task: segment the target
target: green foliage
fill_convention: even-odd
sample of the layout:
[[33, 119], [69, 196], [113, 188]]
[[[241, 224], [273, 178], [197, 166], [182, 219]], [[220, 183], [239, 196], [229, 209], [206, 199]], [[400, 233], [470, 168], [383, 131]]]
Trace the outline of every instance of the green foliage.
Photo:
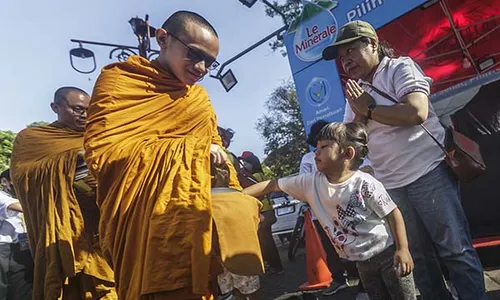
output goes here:
[[[4, 170], [9, 168], [10, 164], [10, 159], [12, 151], [13, 146], [13, 142], [15, 138], [16, 134], [11, 131], [0, 131], [0, 172]], [[27, 127], [31, 127], [47, 125], [50, 123], [43, 121], [31, 122]]]
[[48, 125], [51, 123], [44, 121], [35, 121], [37, 122], [33, 122], [27, 125], [27, 127], [32, 127], [43, 126]]
[[313, 18], [317, 15], [323, 12], [324, 9], [330, 10], [336, 7], [339, 4], [335, 1], [316, 1], [316, 3], [309, 2], [303, 7], [302, 11], [299, 16], [295, 18], [295, 19], [290, 25], [288, 31], [291, 33], [296, 31], [301, 23], [305, 22]]
[[13, 142], [15, 138], [16, 134], [10, 131], [1, 131], [0, 129], [0, 172], [4, 170], [9, 168], [10, 164], [10, 159], [12, 151], [13, 146]]
[[301, 158], [308, 150], [305, 132], [303, 127], [301, 111], [293, 82], [287, 81], [273, 91], [265, 105], [267, 112], [257, 121], [256, 128], [265, 141], [265, 147], [264, 151], [267, 157], [264, 163], [269, 169], [268, 178], [277, 177], [283, 177], [298, 172]]
[[[322, 12], [323, 9], [330, 10], [338, 6], [338, 1], [326, 0], [314, 0], [306, 2], [301, 0], [283, 0], [279, 1], [275, 0], [272, 3], [274, 7], [284, 14], [286, 21], [289, 25], [289, 32], [294, 32], [300, 23], [309, 19]], [[269, 45], [273, 51], [279, 50], [283, 56], [286, 56], [286, 52], [284, 48], [284, 39], [273, 40]], [[266, 6], [266, 15], [273, 17], [277, 17], [281, 18], [281, 15], [271, 8]]]
[[270, 167], [269, 167], [264, 163], [261, 164], [263, 172], [265, 178], [268, 179], [276, 178], [276, 176], [272, 171]]
[[[300, 15], [302, 8], [302, 0], [291, 0], [277, 1], [275, 0], [271, 2], [276, 8], [284, 14], [288, 24], [292, 24], [295, 19]], [[286, 56], [286, 52], [284, 48], [284, 39], [277, 39], [269, 43], [269, 45], [273, 51], [279, 50], [283, 56]], [[275, 11], [269, 7], [266, 7], [266, 15], [274, 18], [275, 17], [281, 18], [281, 16]]]

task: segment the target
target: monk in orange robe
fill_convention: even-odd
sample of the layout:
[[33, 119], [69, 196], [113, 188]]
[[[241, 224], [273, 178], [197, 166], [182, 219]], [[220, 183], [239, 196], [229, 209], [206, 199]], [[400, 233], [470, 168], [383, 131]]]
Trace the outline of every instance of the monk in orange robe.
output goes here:
[[76, 87], [64, 87], [57, 90], [51, 107], [58, 117], [57, 121], [49, 125], [27, 128], [20, 132], [15, 139], [11, 162], [11, 177], [18, 197], [23, 207], [29, 242], [35, 265], [34, 270], [33, 299], [60, 299], [67, 300], [90, 299], [117, 299], [112, 270], [101, 254], [98, 238], [98, 225], [99, 213], [95, 197], [95, 189], [90, 178], [81, 171], [76, 179], [77, 165], [85, 167], [83, 156], [83, 135], [86, 119], [86, 112], [90, 99], [88, 94]]
[[[210, 299], [214, 290], [210, 285], [215, 278], [214, 248], [219, 248], [219, 255], [226, 267], [233, 273], [244, 275], [254, 275], [262, 272], [262, 259], [259, 253], [257, 231], [259, 203], [256, 199], [242, 194], [233, 166], [228, 162], [218, 134], [215, 114], [206, 91], [196, 83], [215, 65], [219, 49], [217, 33], [204, 18], [193, 12], [182, 11], [174, 13], [155, 33], [161, 51], [158, 59], [153, 61], [134, 55], [125, 62], [111, 64], [102, 70], [93, 91], [85, 137], [86, 160], [98, 183], [98, 202], [101, 214], [99, 229], [103, 253], [113, 266], [119, 299], [141, 300], [148, 299]], [[228, 164], [229, 178], [227, 186], [229, 193], [211, 195], [210, 157], [217, 164]], [[239, 194], [241, 201], [229, 201], [228, 194]], [[217, 237], [213, 236], [213, 223], [217, 227]], [[212, 243], [212, 238], [217, 239], [218, 243]]]

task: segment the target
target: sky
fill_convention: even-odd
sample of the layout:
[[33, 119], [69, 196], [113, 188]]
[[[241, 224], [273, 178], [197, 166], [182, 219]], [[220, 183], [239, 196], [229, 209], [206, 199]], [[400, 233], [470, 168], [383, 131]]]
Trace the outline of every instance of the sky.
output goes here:
[[[283, 25], [280, 19], [266, 17], [264, 4], [258, 2], [250, 9], [236, 0], [170, 0], [166, 1], [152, 0], [133, 1], [127, 0], [91, 0], [83, 1], [61, 0], [48, 0], [44, 1], [26, 0], [22, 1], [8, 1], [0, 12], [0, 17], [4, 24], [0, 30], [3, 42], [0, 52], [3, 61], [0, 74], [1, 90], [1, 108], [0, 129], [17, 132], [33, 121], [52, 121], [56, 118], [49, 105], [55, 90], [62, 86], [77, 86], [90, 93], [101, 68], [116, 60], [108, 58], [111, 48], [91, 45], [83, 46], [95, 52], [98, 70], [90, 74], [79, 74], [70, 67], [69, 51], [79, 45], [70, 42], [70, 38], [136, 46], [137, 40], [128, 22], [131, 17], [143, 17], [149, 13], [151, 26], [160, 27], [167, 17], [177, 10], [191, 10], [203, 15], [217, 29], [220, 39], [220, 50], [218, 61], [222, 63]], [[246, 149], [263, 158], [264, 142], [255, 128], [257, 120], [265, 113], [265, 102], [274, 89], [284, 81], [292, 78], [288, 60], [278, 52], [273, 52], [266, 43], [259, 47], [228, 66], [225, 70], [232, 69], [239, 83], [227, 94], [218, 80], [206, 77], [201, 83], [207, 90], [216, 111], [220, 127], [231, 127], [236, 133], [230, 148], [237, 155]], [[152, 48], [157, 49], [157, 44], [153, 41]]]

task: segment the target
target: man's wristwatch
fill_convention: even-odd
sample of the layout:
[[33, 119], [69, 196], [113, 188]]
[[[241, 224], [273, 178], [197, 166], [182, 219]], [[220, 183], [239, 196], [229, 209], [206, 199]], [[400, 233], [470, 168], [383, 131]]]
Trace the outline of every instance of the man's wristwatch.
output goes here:
[[377, 103], [373, 102], [368, 106], [367, 117], [368, 119], [372, 119], [372, 114], [373, 110], [376, 108], [376, 104]]

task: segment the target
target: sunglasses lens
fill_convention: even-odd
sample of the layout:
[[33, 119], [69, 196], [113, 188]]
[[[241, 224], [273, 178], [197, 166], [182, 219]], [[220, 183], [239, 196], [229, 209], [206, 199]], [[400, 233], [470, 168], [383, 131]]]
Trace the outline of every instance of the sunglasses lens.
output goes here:
[[213, 70], [219, 66], [219, 62], [217, 62], [214, 58], [208, 57], [202, 53], [197, 51], [190, 48], [189, 49], [187, 55], [188, 58], [194, 62], [198, 62], [203, 61], [205, 62], [205, 67], [206, 65], [208, 70]]
[[204, 56], [200, 53], [192, 49], [189, 49], [187, 55], [188, 58], [194, 62], [198, 62], [202, 60], [204, 60]]

